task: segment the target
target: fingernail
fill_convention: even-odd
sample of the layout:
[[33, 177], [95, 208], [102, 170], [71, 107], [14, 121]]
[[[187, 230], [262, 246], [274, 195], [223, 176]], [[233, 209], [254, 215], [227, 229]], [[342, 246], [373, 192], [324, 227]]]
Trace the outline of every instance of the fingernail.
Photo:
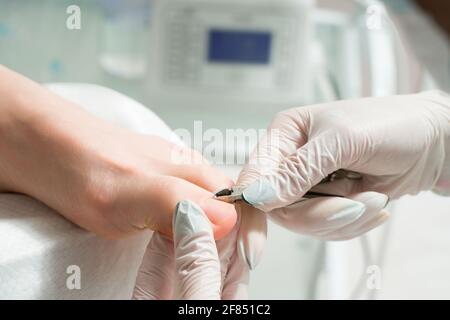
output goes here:
[[326, 219], [329, 221], [335, 221], [337, 220], [350, 223], [355, 221], [361, 217], [366, 208], [365, 205], [359, 202], [353, 202], [348, 206], [334, 214], [328, 218]]
[[384, 210], [388, 205], [389, 205], [390, 201], [391, 200], [389, 196], [386, 195], [386, 199], [387, 198], [385, 203], [383, 207]]
[[243, 239], [239, 239], [238, 246], [239, 251], [249, 269], [253, 271], [257, 264], [258, 263], [256, 263], [254, 255], [253, 256], [251, 248], [249, 252], [246, 251], [246, 250]]
[[173, 220], [173, 224], [174, 236], [175, 240], [186, 236], [190, 236], [199, 232], [203, 232], [206, 230], [212, 234], [212, 228], [208, 219], [199, 206], [192, 202], [188, 200], [183, 200], [177, 204], [174, 215]]
[[364, 192], [359, 195], [352, 198], [354, 200], [359, 202], [366, 203], [366, 205], [370, 207], [379, 208], [383, 209], [384, 208], [388, 205], [389, 201], [389, 197], [385, 194], [374, 192]]
[[277, 195], [276, 191], [273, 187], [266, 179], [261, 178], [248, 185], [245, 189], [242, 194], [243, 200], [253, 206], [262, 210], [265, 205], [270, 203], [275, 200]]
[[371, 200], [374, 202], [373, 205], [379, 208], [383, 208], [382, 209], [386, 208], [389, 202], [389, 198], [387, 195], [383, 194], [379, 194], [378, 197], [375, 197]]

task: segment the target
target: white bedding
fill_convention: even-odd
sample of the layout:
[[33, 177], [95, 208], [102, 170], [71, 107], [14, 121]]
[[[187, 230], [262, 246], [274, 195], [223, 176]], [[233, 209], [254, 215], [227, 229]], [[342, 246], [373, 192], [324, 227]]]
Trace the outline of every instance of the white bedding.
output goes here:
[[[79, 228], [40, 202], [22, 195], [0, 194], [0, 299], [127, 299], [131, 297], [136, 275], [146, 246], [151, 236], [151, 231], [144, 232], [140, 235], [116, 241], [102, 239]], [[108, 121], [144, 134], [156, 134], [175, 142], [179, 141], [173, 132], [155, 115], [145, 107], [133, 100], [112, 90], [94, 85], [82, 84], [52, 84], [47, 87], [55, 92], [77, 103], [96, 115]], [[76, 265], [80, 268], [80, 281], [81, 289], [68, 289], [66, 282], [73, 283], [73, 271], [67, 272], [68, 267]]]

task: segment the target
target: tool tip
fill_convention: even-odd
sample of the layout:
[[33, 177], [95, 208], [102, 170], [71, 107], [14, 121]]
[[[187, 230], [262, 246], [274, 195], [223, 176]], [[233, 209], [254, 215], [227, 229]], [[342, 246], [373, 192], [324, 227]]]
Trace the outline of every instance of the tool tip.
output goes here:
[[214, 196], [217, 197], [228, 196], [232, 195], [233, 190], [230, 188], [225, 188], [227, 189], [223, 189], [215, 193]]

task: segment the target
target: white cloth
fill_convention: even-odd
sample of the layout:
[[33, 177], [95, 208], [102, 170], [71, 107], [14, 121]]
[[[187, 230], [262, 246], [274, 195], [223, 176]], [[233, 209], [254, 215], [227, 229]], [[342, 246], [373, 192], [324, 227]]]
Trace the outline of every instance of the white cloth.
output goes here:
[[[151, 236], [150, 231], [122, 240], [104, 240], [76, 226], [42, 203], [23, 195], [0, 194], [0, 299], [131, 299], [137, 273], [147, 244]], [[177, 143], [177, 137], [156, 115], [137, 102], [112, 90], [100, 86], [84, 84], [53, 84], [48, 87], [59, 95], [77, 103], [99, 117], [113, 123], [141, 133], [158, 135]], [[73, 284], [73, 277], [77, 271], [67, 269], [71, 266], [79, 266], [81, 289], [68, 290], [67, 283]]]

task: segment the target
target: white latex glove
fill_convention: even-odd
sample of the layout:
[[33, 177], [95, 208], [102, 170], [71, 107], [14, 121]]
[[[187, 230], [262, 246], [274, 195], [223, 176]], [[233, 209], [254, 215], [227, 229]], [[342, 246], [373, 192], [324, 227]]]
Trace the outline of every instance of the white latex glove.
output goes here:
[[[237, 234], [239, 227], [239, 220], [229, 235], [218, 241], [214, 240], [211, 223], [199, 206], [188, 200], [179, 202], [175, 211], [173, 222], [174, 241], [155, 231], [147, 249], [137, 278], [133, 299], [247, 299], [248, 268], [237, 255]], [[237, 205], [238, 216], [241, 210]]]
[[[394, 199], [406, 194], [415, 194], [423, 190], [438, 189], [442, 192], [450, 189], [450, 97], [443, 93], [434, 91], [413, 95], [362, 99], [350, 101], [343, 101], [291, 109], [277, 115], [270, 126], [266, 138], [261, 141], [239, 178], [238, 185], [247, 186], [243, 194], [246, 200], [269, 215], [274, 221], [291, 230], [329, 240], [346, 240], [360, 235], [382, 224], [389, 215], [383, 210], [389, 198]], [[247, 231], [240, 234], [240, 242], [244, 244], [243, 253], [253, 266], [258, 262], [262, 241], [251, 234], [263, 234], [264, 214], [244, 215]], [[345, 169], [362, 173], [362, 180], [344, 180], [331, 182], [315, 187], [320, 181], [338, 169]], [[309, 189], [325, 193], [343, 195], [347, 198], [319, 198], [298, 202]]]

